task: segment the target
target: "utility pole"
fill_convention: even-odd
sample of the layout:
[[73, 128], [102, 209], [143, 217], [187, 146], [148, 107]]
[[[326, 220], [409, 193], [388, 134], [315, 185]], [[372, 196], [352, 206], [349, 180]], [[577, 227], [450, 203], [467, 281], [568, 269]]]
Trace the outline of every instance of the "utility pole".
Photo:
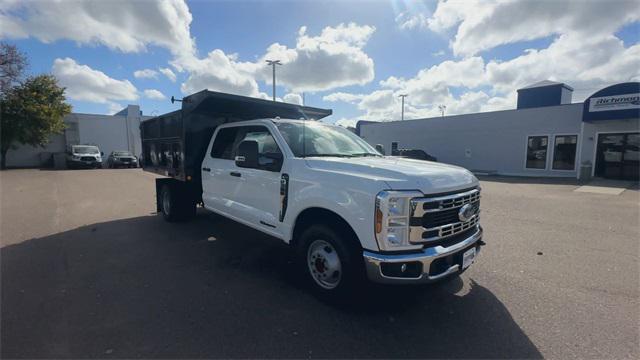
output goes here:
[[405, 97], [409, 96], [406, 94], [402, 94], [397, 97], [400, 97], [402, 102], [401, 109], [401, 120], [404, 120], [404, 109]]
[[272, 71], [273, 81], [272, 79], [273, 87], [273, 91], [272, 89], [273, 95], [273, 100], [275, 103], [276, 99], [276, 65], [282, 65], [282, 63], [278, 60], [266, 60], [267, 64], [272, 67]]
[[446, 109], [446, 105], [439, 105], [438, 107], [441, 112], [442, 118], [444, 118], [445, 111]]

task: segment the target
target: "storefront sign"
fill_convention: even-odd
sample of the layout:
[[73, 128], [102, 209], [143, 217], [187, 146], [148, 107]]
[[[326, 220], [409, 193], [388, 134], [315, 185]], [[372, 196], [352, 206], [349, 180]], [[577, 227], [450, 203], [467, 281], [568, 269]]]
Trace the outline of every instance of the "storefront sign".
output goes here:
[[593, 97], [589, 99], [589, 112], [612, 111], [617, 110], [621, 110], [640, 109], [640, 92], [635, 94], [626, 94], [609, 96], [597, 97]]

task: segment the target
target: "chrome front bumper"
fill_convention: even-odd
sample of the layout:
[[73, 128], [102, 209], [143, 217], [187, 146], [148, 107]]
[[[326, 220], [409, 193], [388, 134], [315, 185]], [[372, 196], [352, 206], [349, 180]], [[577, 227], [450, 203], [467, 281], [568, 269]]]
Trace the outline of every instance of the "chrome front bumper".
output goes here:
[[[431, 264], [437, 259], [453, 255], [470, 248], [475, 244], [477, 253], [479, 252], [481, 244], [485, 244], [481, 241], [483, 232], [480, 226], [478, 230], [468, 238], [448, 247], [437, 246], [425, 248], [418, 253], [404, 254], [380, 254], [368, 251], [363, 252], [364, 260], [368, 277], [372, 281], [378, 283], [400, 284], [421, 283], [429, 283], [434, 282], [460, 271], [461, 264], [454, 264], [444, 271], [437, 274], [429, 274]], [[422, 266], [421, 273], [411, 277], [385, 275], [382, 268], [384, 264], [414, 264], [419, 262]]]

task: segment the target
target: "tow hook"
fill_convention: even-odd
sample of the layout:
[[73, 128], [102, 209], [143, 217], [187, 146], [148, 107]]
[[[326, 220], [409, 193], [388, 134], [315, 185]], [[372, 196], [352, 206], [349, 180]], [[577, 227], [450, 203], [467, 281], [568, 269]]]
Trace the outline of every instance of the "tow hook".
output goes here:
[[479, 246], [481, 247], [486, 245], [486, 244], [481, 238], [478, 242], [478, 246]]

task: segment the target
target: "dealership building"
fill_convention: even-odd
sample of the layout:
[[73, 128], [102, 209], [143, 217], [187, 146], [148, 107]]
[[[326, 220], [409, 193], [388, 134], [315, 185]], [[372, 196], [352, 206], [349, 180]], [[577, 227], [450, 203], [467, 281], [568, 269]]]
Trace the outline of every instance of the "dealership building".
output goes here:
[[640, 139], [640, 83], [634, 82], [616, 84], [597, 91], [581, 103], [571, 103], [573, 89], [566, 84], [549, 81], [543, 81], [518, 90], [517, 109], [402, 121], [377, 122], [359, 121], [355, 132], [372, 145], [382, 144], [388, 153], [397, 148], [420, 149], [437, 158], [439, 162], [455, 164], [479, 173], [522, 176], [569, 177], [585, 180], [596, 177], [637, 181], [640, 175], [639, 161]]
[[112, 151], [128, 151], [137, 156], [141, 154], [140, 125], [141, 121], [151, 118], [142, 114], [138, 105], [130, 105], [113, 115], [74, 113], [65, 116], [64, 121], [66, 128], [62, 134], [56, 134], [51, 136], [48, 144], [43, 147], [34, 147], [26, 145], [21, 145], [16, 149], [9, 150], [7, 154], [7, 167], [38, 167], [52, 165], [54, 154], [64, 153], [70, 145], [84, 144], [98, 146], [105, 155], [104, 161]]

